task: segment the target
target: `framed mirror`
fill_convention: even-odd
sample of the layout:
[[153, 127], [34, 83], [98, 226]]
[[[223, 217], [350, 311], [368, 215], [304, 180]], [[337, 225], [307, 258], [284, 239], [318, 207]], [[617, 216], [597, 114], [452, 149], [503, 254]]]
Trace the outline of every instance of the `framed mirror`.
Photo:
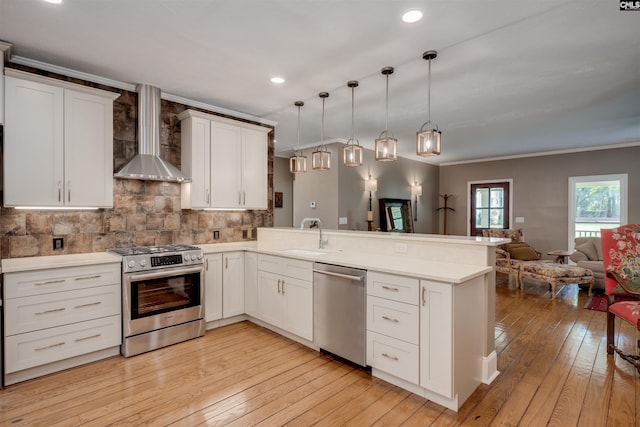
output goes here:
[[381, 231], [400, 232], [413, 233], [413, 223], [411, 201], [406, 199], [399, 199], [379, 198], [380, 224]]

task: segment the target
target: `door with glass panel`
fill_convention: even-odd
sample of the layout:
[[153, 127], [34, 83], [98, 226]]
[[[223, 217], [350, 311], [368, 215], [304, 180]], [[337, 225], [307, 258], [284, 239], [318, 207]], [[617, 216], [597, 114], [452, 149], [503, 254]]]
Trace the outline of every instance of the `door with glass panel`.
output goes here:
[[569, 198], [568, 202], [569, 210], [569, 224], [568, 247], [571, 251], [574, 246], [574, 239], [578, 237], [600, 237], [600, 230], [604, 228], [614, 228], [627, 223], [627, 174], [613, 174], [607, 175], [569, 177]]
[[504, 229], [509, 228], [509, 182], [494, 182], [490, 183], [476, 183], [470, 185], [470, 235], [481, 236], [483, 229], [493, 228]]

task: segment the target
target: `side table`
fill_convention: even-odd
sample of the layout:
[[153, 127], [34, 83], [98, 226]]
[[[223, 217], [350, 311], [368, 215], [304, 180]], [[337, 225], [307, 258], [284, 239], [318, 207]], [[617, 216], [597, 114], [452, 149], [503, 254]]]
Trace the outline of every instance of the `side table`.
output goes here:
[[556, 257], [554, 261], [556, 263], [562, 264], [566, 264], [567, 262], [567, 258], [574, 252], [571, 252], [563, 250], [555, 250], [547, 253], [547, 255], [551, 255]]

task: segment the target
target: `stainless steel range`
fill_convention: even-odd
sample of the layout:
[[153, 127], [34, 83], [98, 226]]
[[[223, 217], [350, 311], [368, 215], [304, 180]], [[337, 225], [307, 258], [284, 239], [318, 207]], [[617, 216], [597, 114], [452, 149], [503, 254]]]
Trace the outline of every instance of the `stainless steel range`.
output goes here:
[[205, 334], [204, 306], [203, 253], [200, 248], [186, 245], [163, 245], [163, 246], [108, 249], [108, 251], [123, 256], [122, 272], [123, 298], [123, 342], [120, 352], [126, 357], [131, 356], [201, 336]]

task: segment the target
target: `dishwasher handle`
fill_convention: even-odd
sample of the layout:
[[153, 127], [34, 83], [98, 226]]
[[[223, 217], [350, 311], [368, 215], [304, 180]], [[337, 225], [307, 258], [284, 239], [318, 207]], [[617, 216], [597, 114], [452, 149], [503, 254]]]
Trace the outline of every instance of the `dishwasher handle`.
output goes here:
[[347, 279], [349, 280], [362, 282], [363, 281], [363, 277], [362, 276], [358, 276], [327, 271], [313, 269], [313, 273], [317, 273]]

